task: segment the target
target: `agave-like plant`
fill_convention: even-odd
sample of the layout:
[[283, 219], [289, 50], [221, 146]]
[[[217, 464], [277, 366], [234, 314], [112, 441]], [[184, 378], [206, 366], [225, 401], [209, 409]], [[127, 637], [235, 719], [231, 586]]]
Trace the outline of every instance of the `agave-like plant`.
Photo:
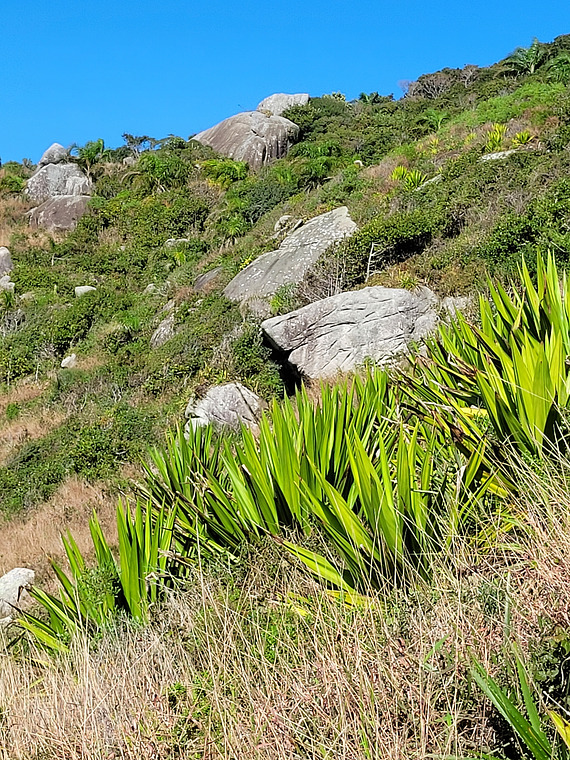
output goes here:
[[432, 405], [437, 394], [442, 407], [454, 404], [458, 416], [465, 421], [474, 407], [484, 410], [500, 444], [509, 441], [521, 451], [540, 457], [552, 449], [565, 446], [564, 409], [570, 405], [570, 369], [567, 358], [570, 354], [570, 292], [565, 274], [560, 283], [553, 257], [549, 255], [546, 265], [538, 256], [536, 286], [524, 261], [520, 273], [523, 290], [509, 295], [502, 286], [489, 283], [490, 300], [480, 297], [481, 326], [477, 327], [459, 313], [448, 325], [441, 326], [436, 339], [428, 341], [428, 360], [419, 359], [419, 379], [413, 386], [416, 398]]
[[391, 179], [395, 181], [404, 181], [408, 175], [410, 171], [408, 168], [402, 165], [397, 165], [394, 169], [391, 174]]
[[[534, 760], [568, 760], [570, 744], [570, 723], [552, 709], [546, 711], [558, 736], [558, 741], [550, 739], [545, 730], [541, 719], [538, 702], [533, 696], [529, 678], [521, 658], [515, 650], [515, 659], [518, 681], [518, 686], [524, 705], [524, 713], [517, 705], [517, 701], [513, 694], [509, 694], [488, 674], [480, 663], [475, 662], [471, 672], [472, 678], [510, 726], [523, 746]], [[492, 760], [496, 755], [485, 755]]]
[[18, 624], [27, 631], [40, 643], [47, 648], [60, 651], [67, 647], [67, 640], [78, 628], [95, 629], [106, 625], [121, 612], [142, 621], [147, 619], [151, 606], [159, 601], [169, 578], [186, 563], [172, 554], [174, 513], [159, 509], [154, 515], [138, 501], [132, 517], [127, 506], [118, 501], [117, 516], [119, 559], [115, 558], [95, 513], [90, 522], [90, 530], [95, 556], [95, 567], [89, 568], [75, 541], [70, 534], [63, 538], [64, 547], [71, 570], [71, 577], [55, 562], [50, 563], [62, 587], [58, 596], [46, 592], [37, 587], [31, 589], [30, 594], [45, 612], [47, 619], [25, 613]]
[[507, 130], [507, 125], [505, 124], [496, 123], [487, 133], [485, 148], [485, 152], [490, 153], [502, 150]]
[[517, 133], [516, 133], [512, 140], [513, 147], [521, 147], [530, 144], [534, 138], [534, 137], [529, 130], [523, 130]]
[[411, 191], [416, 190], [424, 184], [427, 180], [427, 175], [418, 170], [409, 171], [404, 181], [404, 186], [406, 189]]

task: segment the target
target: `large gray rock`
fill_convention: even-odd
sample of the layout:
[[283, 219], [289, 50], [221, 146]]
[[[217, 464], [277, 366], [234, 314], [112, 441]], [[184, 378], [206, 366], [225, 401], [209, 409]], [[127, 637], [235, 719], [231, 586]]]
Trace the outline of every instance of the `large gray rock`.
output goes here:
[[15, 568], [0, 578], [0, 624], [6, 624], [11, 622], [16, 611], [14, 608], [19, 608], [27, 595], [26, 591], [33, 583], [35, 578], [35, 574], [33, 570], [25, 568]]
[[229, 299], [236, 301], [244, 301], [254, 298], [271, 296], [283, 286], [300, 283], [309, 269], [313, 266], [329, 246], [353, 234], [357, 227], [350, 216], [347, 207], [343, 206], [316, 217], [294, 231], [285, 238], [277, 250], [263, 254], [237, 274], [225, 288], [224, 293]]
[[262, 399], [239, 383], [231, 383], [212, 387], [201, 400], [191, 399], [186, 409], [185, 415], [188, 419], [187, 430], [211, 424], [236, 430], [243, 424], [249, 427], [253, 427], [257, 425], [265, 405]]
[[306, 105], [309, 101], [309, 95], [305, 93], [289, 94], [281, 93], [276, 93], [266, 98], [260, 102], [257, 108], [258, 111], [271, 114], [275, 116], [281, 116], [282, 113], [289, 108], [298, 105]]
[[59, 143], [53, 143], [43, 154], [38, 163], [38, 169], [49, 164], [57, 164], [69, 161], [69, 155], [67, 150]]
[[193, 139], [212, 148], [218, 152], [233, 159], [247, 162], [251, 169], [257, 169], [271, 160], [283, 157], [297, 138], [299, 127], [292, 122], [280, 116], [269, 116], [258, 111], [251, 111], [235, 115], [206, 130], [195, 135]]
[[410, 342], [420, 339], [437, 327], [438, 318], [433, 306], [436, 298], [426, 287], [415, 293], [405, 290], [380, 287], [371, 287], [356, 291], [342, 293], [319, 301], [287, 314], [266, 320], [262, 324], [263, 333], [277, 349], [288, 354], [288, 361], [300, 374], [313, 378], [332, 376], [336, 373], [353, 370], [368, 358], [381, 364], [389, 363], [405, 352]]
[[9, 249], [3, 246], [0, 249], [0, 276], [8, 274], [12, 271], [13, 267], [13, 263], [11, 257]]
[[76, 164], [68, 163], [51, 164], [51, 163], [38, 169], [27, 182], [26, 193], [31, 200], [39, 203], [56, 196], [70, 196], [89, 195], [91, 191], [91, 186], [88, 179]]
[[90, 197], [83, 195], [60, 195], [47, 200], [43, 203], [29, 212], [30, 225], [34, 227], [40, 227], [52, 231], [58, 230], [63, 231], [71, 230], [75, 228], [79, 219], [85, 214]]

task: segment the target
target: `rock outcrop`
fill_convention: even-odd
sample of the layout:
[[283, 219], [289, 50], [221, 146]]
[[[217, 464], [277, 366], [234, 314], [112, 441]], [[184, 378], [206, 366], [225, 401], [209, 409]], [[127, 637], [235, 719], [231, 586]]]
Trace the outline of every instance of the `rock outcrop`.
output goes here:
[[352, 235], [357, 228], [350, 216], [347, 207], [343, 206], [316, 217], [286, 236], [277, 250], [263, 254], [237, 274], [225, 288], [224, 293], [229, 299], [236, 301], [246, 301], [252, 299], [271, 296], [283, 286], [300, 283], [309, 269], [313, 266], [330, 245]]
[[13, 268], [13, 264], [10, 253], [9, 249], [3, 246], [0, 249], [0, 276], [9, 275]]
[[0, 625], [5, 625], [11, 622], [17, 610], [21, 605], [27, 595], [26, 591], [33, 583], [35, 578], [35, 574], [33, 570], [25, 568], [15, 568], [0, 578]]
[[67, 162], [69, 162], [69, 155], [67, 150], [60, 143], [53, 143], [43, 154], [38, 163], [37, 167], [40, 168], [49, 164], [57, 164]]
[[75, 163], [59, 163], [57, 164], [48, 164], [37, 170], [27, 182], [26, 193], [31, 200], [40, 203], [56, 196], [74, 196], [89, 195], [91, 191], [89, 180]]
[[29, 214], [30, 226], [39, 227], [52, 231], [68, 231], [75, 228], [79, 219], [83, 216], [86, 211], [90, 197], [83, 195], [60, 195], [47, 200], [39, 206], [31, 210]]
[[192, 398], [187, 406], [185, 415], [188, 420], [187, 430], [211, 424], [236, 430], [243, 424], [249, 427], [253, 427], [257, 425], [265, 405], [262, 399], [239, 383], [230, 383], [210, 388], [204, 397], [199, 400]]
[[288, 354], [288, 360], [298, 373], [313, 378], [328, 377], [340, 372], [353, 370], [369, 358], [378, 363], [388, 363], [405, 353], [410, 342], [419, 340], [435, 329], [438, 319], [434, 306], [437, 299], [429, 289], [422, 288], [413, 293], [406, 290], [380, 287], [369, 287], [361, 290], [342, 293], [316, 302], [285, 315], [272, 318], [262, 322], [262, 330], [273, 346], [281, 352]]
[[45, 151], [40, 160], [36, 172], [28, 179], [25, 192], [30, 199], [40, 205], [29, 213], [31, 226], [43, 227], [49, 230], [70, 230], [75, 227], [79, 218], [85, 213], [91, 190], [91, 182], [76, 163], [70, 163], [68, 152], [59, 143], [55, 143]]
[[294, 123], [280, 116], [267, 115], [259, 111], [251, 111], [235, 115], [206, 130], [195, 135], [193, 139], [212, 148], [218, 152], [233, 159], [247, 162], [251, 169], [257, 169], [271, 160], [283, 157], [297, 138], [299, 129]]
[[168, 316], [163, 319], [153, 333], [150, 339], [150, 347], [153, 349], [157, 349], [163, 345], [175, 335], [175, 313], [172, 311]]
[[305, 93], [289, 94], [281, 93], [276, 93], [266, 98], [259, 103], [257, 110], [258, 111], [276, 116], [280, 116], [287, 109], [297, 105], [306, 105], [309, 101], [309, 95]]

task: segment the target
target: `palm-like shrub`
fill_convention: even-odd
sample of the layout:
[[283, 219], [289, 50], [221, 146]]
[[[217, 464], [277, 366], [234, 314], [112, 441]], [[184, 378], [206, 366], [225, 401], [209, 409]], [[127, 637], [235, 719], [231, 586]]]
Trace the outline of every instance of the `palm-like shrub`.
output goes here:
[[115, 559], [95, 514], [90, 521], [90, 530], [95, 556], [95, 566], [89, 569], [71, 534], [62, 540], [71, 570], [71, 578], [56, 562], [51, 563], [61, 586], [60, 596], [53, 595], [34, 587], [30, 593], [47, 614], [48, 620], [26, 614], [19, 624], [46, 647], [55, 650], [65, 649], [67, 640], [78, 627], [90, 629], [103, 627], [122, 612], [142, 622], [147, 619], [151, 606], [160, 599], [171, 571], [181, 567], [179, 559], [172, 560], [170, 553], [172, 544], [175, 513], [158, 510], [152, 516], [150, 508], [145, 510], [139, 501], [132, 517], [127, 506], [119, 502], [117, 516], [119, 559]]
[[[437, 395], [441, 406], [448, 406], [452, 399], [457, 413], [465, 422], [472, 415], [473, 407], [483, 408], [501, 445], [508, 441], [523, 452], [540, 456], [552, 449], [565, 446], [564, 423], [564, 410], [570, 403], [570, 368], [566, 359], [570, 354], [570, 293], [566, 275], [559, 284], [558, 273], [551, 255], [546, 264], [538, 257], [536, 287], [524, 262], [520, 274], [525, 289], [510, 296], [500, 285], [489, 284], [491, 299], [480, 298], [481, 327], [474, 326], [460, 314], [447, 326], [440, 327], [437, 339], [428, 342], [429, 358], [426, 364], [421, 360], [420, 378], [415, 388], [416, 394], [433, 404]], [[431, 376], [431, 384], [424, 381]]]
[[242, 161], [237, 161], [227, 158], [225, 159], [209, 159], [201, 163], [201, 168], [205, 176], [214, 184], [223, 189], [228, 189], [234, 182], [242, 180], [246, 178], [248, 173], [248, 165]]
[[516, 75], [531, 75], [535, 73], [537, 69], [545, 63], [548, 54], [546, 48], [535, 38], [532, 43], [528, 48], [521, 47], [516, 49], [506, 60], [506, 66], [509, 71]]
[[548, 63], [548, 79], [555, 82], [558, 82], [565, 85], [570, 82], [570, 53], [563, 53], [558, 56]]
[[[296, 402], [275, 403], [261, 422], [258, 436], [245, 429], [238, 444], [216, 442], [208, 429], [170, 438], [166, 452], [154, 452], [143, 491], [158, 509], [176, 510], [176, 537], [183, 551], [237, 552], [241, 544], [269, 534], [314, 574], [342, 590], [360, 590], [383, 584], [387, 578], [401, 580], [413, 573], [427, 574], [433, 552], [441, 550], [493, 484], [483, 445], [465, 445], [465, 454], [456, 449], [444, 429], [424, 424], [400, 407], [398, 393], [385, 372], [378, 371], [335, 388], [324, 387], [319, 405], [313, 404], [304, 390], [297, 394]], [[308, 550], [289, 538], [290, 533], [307, 537], [318, 525], [336, 553], [335, 560]]]

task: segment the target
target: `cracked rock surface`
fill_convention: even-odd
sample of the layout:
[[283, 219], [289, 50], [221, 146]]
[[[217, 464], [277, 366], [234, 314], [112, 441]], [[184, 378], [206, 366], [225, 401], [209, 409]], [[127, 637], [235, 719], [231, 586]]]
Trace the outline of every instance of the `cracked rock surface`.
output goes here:
[[258, 111], [251, 111], [234, 115], [212, 127], [195, 135], [193, 139], [212, 148], [218, 152], [235, 160], [247, 162], [252, 170], [256, 170], [271, 160], [283, 157], [295, 141], [299, 132], [299, 127], [284, 117], [264, 114]]
[[274, 295], [282, 286], [300, 283], [309, 269], [313, 266], [329, 246], [353, 234], [357, 228], [345, 205], [313, 218], [305, 224], [287, 235], [277, 250], [263, 254], [237, 274], [225, 288], [224, 293], [230, 300], [241, 301]]
[[210, 388], [202, 400], [191, 399], [186, 409], [185, 415], [188, 419], [187, 430], [212, 423], [218, 426], [239, 430], [241, 424], [251, 427], [256, 426], [266, 405], [264, 401], [254, 393], [242, 385], [236, 382]]
[[272, 345], [281, 352], [287, 353], [289, 363], [301, 374], [311, 378], [320, 378], [352, 370], [367, 359], [380, 363], [387, 363], [406, 352], [410, 342], [419, 340], [435, 329], [439, 318], [433, 306], [438, 300], [428, 288], [422, 288], [414, 292], [377, 286], [339, 294], [316, 302], [285, 315], [265, 320], [262, 324], [263, 332]]

